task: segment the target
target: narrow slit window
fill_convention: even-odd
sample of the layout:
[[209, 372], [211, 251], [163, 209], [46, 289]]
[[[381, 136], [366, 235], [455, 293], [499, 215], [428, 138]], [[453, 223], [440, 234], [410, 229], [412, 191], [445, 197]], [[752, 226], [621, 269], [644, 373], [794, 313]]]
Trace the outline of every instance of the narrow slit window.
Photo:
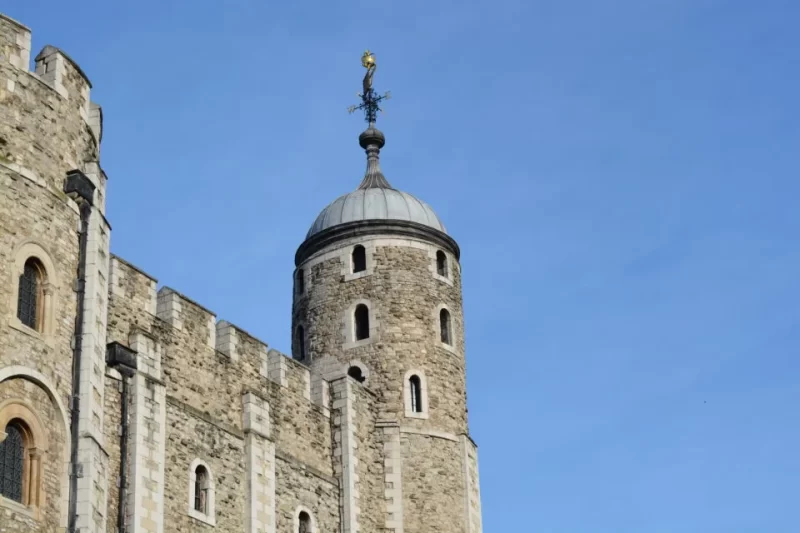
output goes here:
[[421, 380], [419, 376], [413, 374], [409, 379], [411, 406], [412, 413], [423, 413], [422, 391]]
[[305, 342], [305, 334], [303, 325], [297, 328], [295, 341], [296, 343], [296, 359], [300, 361], [304, 361], [306, 357]]
[[194, 509], [203, 514], [208, 514], [208, 500], [209, 478], [208, 472], [204, 466], [200, 465], [195, 469], [195, 486]]
[[366, 270], [366, 252], [364, 246], [360, 245], [356, 245], [353, 249], [352, 254], [352, 272], [355, 273], [361, 272]]
[[0, 444], [0, 495], [14, 501], [25, 504], [24, 497], [24, 484], [26, 446], [25, 445], [25, 434], [22, 428], [16, 423], [9, 423], [5, 429], [6, 437]]
[[296, 292], [298, 295], [302, 295], [305, 291], [304, 282], [304, 269], [299, 269], [296, 274], [296, 278], [295, 282]]
[[436, 255], [437, 270], [437, 274], [444, 277], [448, 277], [448, 273], [447, 256], [443, 251], [439, 250]]
[[43, 269], [36, 259], [31, 258], [26, 261], [23, 272], [19, 279], [18, 296], [18, 304], [17, 315], [22, 324], [36, 330], [41, 330], [42, 320], [44, 280]]
[[369, 311], [367, 306], [363, 304], [360, 304], [356, 306], [354, 314], [355, 328], [355, 340], [361, 340], [369, 338], [370, 334], [369, 315]]
[[440, 314], [440, 328], [441, 342], [448, 345], [452, 345], [451, 325], [451, 317], [449, 311], [445, 309], [441, 309]]
[[304, 511], [300, 511], [298, 518], [298, 533], [312, 533], [311, 520], [310, 515]]

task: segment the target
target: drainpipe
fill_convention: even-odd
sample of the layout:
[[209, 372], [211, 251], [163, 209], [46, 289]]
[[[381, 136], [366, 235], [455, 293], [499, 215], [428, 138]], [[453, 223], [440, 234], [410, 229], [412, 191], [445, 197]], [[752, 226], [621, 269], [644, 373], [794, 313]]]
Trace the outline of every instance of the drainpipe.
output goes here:
[[80, 212], [79, 249], [77, 277], [75, 287], [77, 305], [74, 330], [74, 336], [72, 340], [73, 350], [72, 373], [72, 395], [70, 404], [71, 416], [71, 452], [69, 468], [69, 490], [68, 533], [75, 533], [76, 528], [77, 490], [78, 478], [82, 475], [78, 462], [79, 423], [80, 415], [80, 374], [82, 358], [83, 323], [85, 304], [86, 253], [90, 215], [92, 210], [95, 185], [79, 170], [70, 170], [67, 175], [64, 187], [64, 192], [79, 204]]
[[126, 533], [127, 480], [128, 448], [129, 432], [128, 412], [129, 408], [129, 379], [135, 375], [137, 367], [136, 352], [116, 342], [107, 344], [106, 361], [109, 366], [116, 369], [121, 374], [121, 397], [120, 458], [118, 507], [117, 524], [117, 533]]

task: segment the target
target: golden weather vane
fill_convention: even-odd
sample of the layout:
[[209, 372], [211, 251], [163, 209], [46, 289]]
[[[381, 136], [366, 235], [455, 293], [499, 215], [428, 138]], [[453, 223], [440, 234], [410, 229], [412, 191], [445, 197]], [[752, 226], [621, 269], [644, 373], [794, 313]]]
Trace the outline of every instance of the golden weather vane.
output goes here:
[[351, 114], [357, 110], [364, 110], [366, 121], [371, 124], [375, 123], [377, 116], [377, 112], [382, 110], [379, 106], [380, 102], [390, 97], [389, 91], [383, 95], [379, 96], [375, 92], [372, 85], [374, 73], [377, 68], [376, 56], [367, 49], [361, 57], [362, 66], [367, 69], [367, 71], [362, 82], [363, 92], [358, 95], [363, 101], [358, 105], [349, 106], [348, 110]]

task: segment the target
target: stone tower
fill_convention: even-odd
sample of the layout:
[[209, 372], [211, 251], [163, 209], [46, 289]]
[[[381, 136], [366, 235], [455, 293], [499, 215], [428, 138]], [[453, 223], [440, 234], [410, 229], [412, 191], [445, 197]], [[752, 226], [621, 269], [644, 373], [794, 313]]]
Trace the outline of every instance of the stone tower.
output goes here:
[[[476, 448], [468, 433], [465, 380], [464, 334], [459, 247], [429, 205], [411, 195], [393, 188], [382, 173], [378, 157], [386, 139], [371, 120], [358, 141], [367, 154], [366, 174], [356, 190], [336, 199], [319, 214], [296, 254], [292, 324], [294, 358], [304, 362], [331, 383], [335, 424], [339, 424], [338, 456], [345, 481], [343, 518], [345, 531], [385, 531], [424, 533], [475, 533], [481, 530]], [[353, 419], [360, 421], [355, 428], [345, 426]]]
[[8, 508], [0, 521], [7, 531], [55, 531], [57, 527], [89, 533], [105, 531], [107, 518], [108, 460], [104, 447], [104, 387], [109, 226], [104, 215], [106, 177], [99, 164], [102, 119], [100, 107], [90, 101], [90, 82], [78, 65], [59, 49], [48, 45], [34, 58], [35, 70], [29, 70], [31, 55], [31, 30], [19, 23], [0, 14], [0, 442], [10, 438], [9, 447], [21, 441], [27, 454], [20, 462], [25, 480], [0, 498], [13, 511], [18, 503], [21, 510], [7, 524]]

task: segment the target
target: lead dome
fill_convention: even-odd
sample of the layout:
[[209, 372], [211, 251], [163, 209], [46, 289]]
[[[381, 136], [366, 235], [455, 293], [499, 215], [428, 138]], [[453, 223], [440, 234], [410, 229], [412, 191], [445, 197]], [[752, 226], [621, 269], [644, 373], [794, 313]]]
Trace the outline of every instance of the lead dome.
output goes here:
[[432, 208], [428, 204], [412, 195], [392, 188], [370, 187], [353, 191], [338, 198], [322, 210], [312, 225], [306, 237], [310, 237], [326, 229], [349, 222], [367, 220], [397, 220], [413, 222], [424, 225], [442, 232], [446, 233], [445, 227]]
[[379, 162], [380, 149], [385, 145], [385, 135], [372, 124], [359, 137], [359, 142], [367, 154], [367, 166], [364, 178], [357, 189], [336, 199], [322, 210], [307, 233], [307, 239], [327, 229], [351, 222], [372, 220], [403, 221], [416, 223], [446, 234], [446, 228], [430, 205], [410, 194], [393, 188], [382, 173]]

